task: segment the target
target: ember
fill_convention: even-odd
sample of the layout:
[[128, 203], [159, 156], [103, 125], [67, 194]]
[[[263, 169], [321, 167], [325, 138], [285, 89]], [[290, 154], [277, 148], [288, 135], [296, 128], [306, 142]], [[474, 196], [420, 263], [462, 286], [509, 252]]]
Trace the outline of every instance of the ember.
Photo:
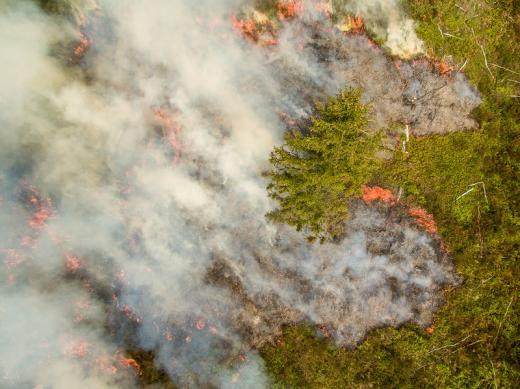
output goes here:
[[77, 270], [81, 267], [81, 262], [77, 256], [71, 255], [66, 255], [66, 265], [67, 269], [71, 272], [75, 272]]
[[180, 159], [181, 146], [180, 137], [182, 128], [178, 122], [179, 118], [179, 113], [169, 115], [164, 111], [160, 109], [153, 109], [154, 116], [158, 123], [162, 126], [163, 130], [163, 134], [170, 145], [174, 153], [174, 158], [173, 162], [175, 163]]
[[327, 325], [325, 324], [320, 324], [318, 327], [325, 338], [329, 338], [331, 337], [331, 333]]
[[89, 350], [89, 344], [84, 341], [78, 341], [80, 342], [69, 344], [64, 350], [64, 355], [78, 358], [82, 358], [86, 356], [88, 354]]
[[90, 47], [91, 43], [90, 39], [85, 33], [81, 32], [80, 31], [80, 36], [79, 41], [74, 51], [75, 58], [76, 60], [82, 58], [86, 53]]
[[117, 373], [118, 372], [118, 368], [112, 363], [112, 359], [108, 357], [100, 357], [96, 359], [94, 363], [97, 368], [98, 369], [105, 374], [109, 375], [113, 375]]
[[7, 252], [7, 257], [4, 262], [7, 268], [7, 269], [11, 269], [21, 264], [24, 260], [24, 258], [22, 254], [15, 249], [8, 249]]
[[443, 76], [450, 75], [453, 71], [454, 70], [452, 66], [451, 66], [446, 62], [438, 60], [433, 59], [433, 63], [436, 68], [441, 75]]

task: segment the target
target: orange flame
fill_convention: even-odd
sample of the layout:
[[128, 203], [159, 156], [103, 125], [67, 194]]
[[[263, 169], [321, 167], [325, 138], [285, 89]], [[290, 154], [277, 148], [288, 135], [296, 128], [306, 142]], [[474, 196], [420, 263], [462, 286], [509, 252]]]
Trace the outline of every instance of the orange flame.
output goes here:
[[245, 40], [253, 44], [257, 44], [261, 46], [271, 46], [279, 44], [276, 38], [276, 31], [273, 30], [272, 24], [268, 21], [257, 21], [253, 18], [239, 19], [234, 15], [231, 15], [230, 18], [232, 26]]
[[74, 50], [74, 54], [77, 60], [84, 56], [89, 49], [92, 43], [90, 39], [85, 33], [81, 32], [80, 31], [80, 36], [79, 41], [77, 45]]
[[281, 20], [285, 20], [294, 17], [299, 16], [304, 12], [304, 6], [301, 0], [282, 0], [277, 3], [278, 18]]
[[425, 327], [425, 331], [429, 334], [433, 334], [436, 328], [435, 324], [432, 324], [432, 325], [426, 328]]
[[31, 217], [29, 221], [29, 226], [34, 229], [40, 229], [44, 228], [47, 221], [52, 215], [52, 203], [50, 198], [42, 198], [39, 194], [35, 187], [27, 185], [25, 189], [30, 195], [30, 197], [28, 201], [35, 211], [35, 212]]
[[339, 26], [338, 26], [340, 30], [346, 33], [360, 33], [364, 32], [365, 29], [363, 20], [361, 16], [353, 16], [349, 15], [344, 18], [344, 19], [343, 23]]
[[233, 27], [245, 38], [251, 41], [256, 42], [258, 38], [257, 25], [254, 19], [249, 19], [239, 20], [235, 15], [231, 15], [230, 19]]
[[438, 230], [436, 223], [432, 215], [427, 213], [423, 208], [415, 207], [409, 208], [409, 214], [414, 217], [417, 223], [429, 233], [436, 234]]
[[179, 115], [178, 113], [171, 114], [167, 114], [164, 110], [158, 108], [153, 110], [153, 113], [156, 120], [161, 126], [163, 128], [165, 137], [175, 153], [173, 162], [175, 163], [179, 160], [180, 156], [181, 147], [180, 136], [182, 129], [181, 125], [178, 123]]
[[135, 359], [131, 358], [120, 357], [119, 360], [120, 364], [125, 367], [130, 367], [134, 369], [140, 374], [141, 374], [141, 368], [137, 361]]
[[204, 320], [203, 319], [199, 319], [195, 324], [196, 329], [200, 331], [204, 329], [206, 325]]
[[364, 186], [363, 189], [363, 199], [367, 204], [376, 201], [381, 201], [387, 203], [394, 203], [395, 197], [391, 191], [377, 186], [372, 187]]
[[438, 70], [441, 75], [449, 75], [454, 70], [445, 62], [441, 62], [443, 61], [435, 63]]

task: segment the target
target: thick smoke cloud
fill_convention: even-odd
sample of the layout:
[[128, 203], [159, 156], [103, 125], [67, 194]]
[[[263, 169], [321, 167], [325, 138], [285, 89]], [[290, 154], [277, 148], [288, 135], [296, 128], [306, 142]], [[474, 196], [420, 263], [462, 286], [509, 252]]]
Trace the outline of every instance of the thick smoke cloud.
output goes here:
[[[46, 15], [28, 1], [8, 2], [0, 11], [0, 44], [3, 60], [0, 75], [0, 250], [4, 264], [0, 272], [0, 387], [82, 388], [133, 387], [138, 371], [125, 358], [126, 349], [154, 350], [158, 366], [167, 371], [176, 383], [198, 386], [208, 383], [221, 387], [265, 387], [268, 381], [255, 349], [279, 335], [281, 325], [305, 320], [328, 326], [338, 345], [353, 346], [373, 327], [400, 324], [411, 319], [426, 326], [442, 298], [442, 287], [455, 283], [452, 266], [436, 240], [418, 228], [403, 210], [356, 204], [346, 240], [314, 247], [289, 228], [268, 224], [263, 215], [274, 206], [265, 195], [266, 179], [262, 178], [271, 148], [282, 141], [286, 115], [301, 121], [311, 113], [312, 99], [335, 93], [345, 83], [365, 87], [365, 98], [376, 100], [380, 85], [348, 76], [371, 57], [385, 68], [393, 67], [392, 79], [401, 77], [391, 62], [376, 48], [360, 49], [369, 42], [365, 37], [335, 38], [330, 42], [350, 48], [347, 61], [315, 47], [308, 41], [300, 52], [291, 39], [297, 27], [310, 39], [308, 21], [324, 16], [306, 15], [304, 24], [288, 22], [280, 33], [280, 45], [269, 50], [247, 43], [232, 27], [228, 17], [242, 5], [242, 1], [105, 1], [101, 2], [99, 11], [88, 1], [90, 23], [84, 26], [93, 38], [88, 53], [78, 55], [69, 43], [77, 38], [75, 28], [63, 19]], [[398, 105], [396, 111], [380, 109], [377, 125], [388, 126], [395, 120], [409, 121], [410, 112]], [[446, 114], [467, 114], [478, 99], [459, 75], [459, 91], [475, 101], [462, 109], [446, 107]], [[454, 87], [429, 68], [426, 73], [451, 91]], [[418, 88], [431, 88], [409, 64], [405, 64], [418, 80]], [[82, 20], [79, 2], [73, 3], [77, 20]], [[428, 132], [442, 132], [437, 124]]]

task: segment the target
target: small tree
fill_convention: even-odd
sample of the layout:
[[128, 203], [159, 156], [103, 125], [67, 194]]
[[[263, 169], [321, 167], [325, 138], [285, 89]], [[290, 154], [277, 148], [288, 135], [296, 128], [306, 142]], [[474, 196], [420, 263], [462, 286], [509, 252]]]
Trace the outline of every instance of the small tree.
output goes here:
[[270, 174], [271, 182], [267, 188], [270, 197], [278, 201], [280, 207], [267, 214], [268, 218], [276, 222], [283, 222], [295, 226], [298, 231], [304, 229], [309, 233], [308, 240], [332, 238], [342, 235], [344, 222], [348, 215], [347, 198], [360, 194], [362, 185], [366, 184], [380, 163], [375, 157], [380, 141], [380, 135], [371, 135], [367, 130], [369, 108], [360, 102], [360, 90], [343, 89], [337, 96], [329, 98], [326, 103], [317, 105], [317, 113], [313, 118], [307, 135], [295, 129], [285, 134], [285, 144], [274, 149], [270, 159], [272, 166]]

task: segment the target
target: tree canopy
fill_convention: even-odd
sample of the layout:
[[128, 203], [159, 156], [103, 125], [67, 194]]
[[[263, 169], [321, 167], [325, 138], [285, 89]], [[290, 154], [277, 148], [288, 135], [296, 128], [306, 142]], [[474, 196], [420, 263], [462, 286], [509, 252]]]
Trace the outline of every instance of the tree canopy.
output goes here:
[[305, 230], [310, 240], [318, 239], [334, 238], [342, 234], [344, 222], [348, 216], [348, 197], [360, 194], [362, 185], [368, 181], [380, 163], [375, 156], [380, 142], [380, 134], [372, 134], [367, 130], [369, 107], [360, 102], [361, 91], [346, 88], [322, 104], [318, 104], [309, 129], [304, 132], [294, 129], [286, 133], [284, 145], [274, 148], [270, 159], [272, 166], [270, 174], [271, 182], [267, 188], [270, 197], [278, 201], [280, 207], [267, 214], [268, 218], [276, 222], [282, 222], [295, 226], [297, 230]]

